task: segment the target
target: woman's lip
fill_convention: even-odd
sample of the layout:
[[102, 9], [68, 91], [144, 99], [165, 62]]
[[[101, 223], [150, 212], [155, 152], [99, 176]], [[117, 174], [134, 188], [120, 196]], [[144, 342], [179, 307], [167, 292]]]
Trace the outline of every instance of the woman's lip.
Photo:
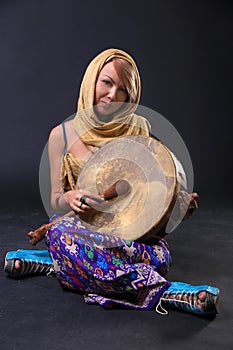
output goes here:
[[110, 103], [112, 102], [100, 101], [99, 105], [100, 109], [102, 107], [104, 109], [110, 110], [114, 109], [114, 104]]
[[101, 100], [100, 102], [104, 104], [109, 105], [112, 103], [110, 102], [109, 102]]

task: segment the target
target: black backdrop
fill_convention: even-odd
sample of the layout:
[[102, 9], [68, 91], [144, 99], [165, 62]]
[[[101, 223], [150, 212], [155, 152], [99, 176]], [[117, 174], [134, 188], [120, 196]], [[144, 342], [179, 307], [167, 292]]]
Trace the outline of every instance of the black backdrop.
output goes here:
[[181, 135], [190, 153], [194, 169], [195, 190], [199, 191], [202, 203], [215, 203], [227, 204], [231, 202], [232, 190], [232, 116], [233, 8], [232, 1], [178, 0], [131, 1], [57, 0], [40, 1], [36, 0], [7, 1], [0, 0], [0, 60], [1, 152], [1, 190], [5, 200], [2, 204], [20, 199], [20, 203], [33, 201], [40, 203], [39, 187], [38, 183], [40, 158], [51, 128], [75, 112], [79, 86], [86, 66], [95, 55], [106, 48], [115, 47], [128, 51], [136, 60], [142, 77], [142, 91], [141, 104], [158, 112], [170, 121]]

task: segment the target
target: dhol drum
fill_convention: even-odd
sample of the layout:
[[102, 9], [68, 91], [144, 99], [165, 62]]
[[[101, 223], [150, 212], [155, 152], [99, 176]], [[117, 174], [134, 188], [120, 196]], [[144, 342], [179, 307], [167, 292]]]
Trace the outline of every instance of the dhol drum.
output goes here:
[[[186, 188], [186, 180], [184, 171], [182, 165], [172, 152], [158, 140], [152, 137], [134, 136], [126, 136], [107, 143], [94, 154], [87, 162], [81, 172], [78, 180], [77, 187], [83, 189], [96, 193], [102, 193], [113, 184], [120, 180], [127, 181], [129, 185], [127, 193], [119, 193], [118, 197], [112, 200], [108, 200], [94, 208], [89, 215], [82, 218], [85, 222], [85, 226], [92, 230], [116, 236], [125, 239], [144, 242], [150, 244], [152, 244], [165, 236], [168, 222], [171, 224], [171, 215], [174, 209], [178, 193], [181, 188]], [[177, 225], [177, 219], [172, 221], [172, 226]]]

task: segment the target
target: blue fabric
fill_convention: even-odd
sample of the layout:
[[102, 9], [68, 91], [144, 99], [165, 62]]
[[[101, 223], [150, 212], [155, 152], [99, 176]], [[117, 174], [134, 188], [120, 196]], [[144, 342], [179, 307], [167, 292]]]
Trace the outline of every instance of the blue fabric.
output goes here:
[[64, 154], [64, 156], [67, 152], [67, 139], [65, 125], [63, 121], [62, 126], [63, 130], [64, 144], [64, 152], [63, 150]]
[[7, 253], [6, 258], [7, 260], [14, 259], [20, 259], [20, 260], [28, 262], [28, 261], [35, 262], [43, 264], [52, 264], [52, 260], [50, 254], [48, 250], [19, 250], [15, 251], [11, 251]]
[[216, 295], [219, 293], [219, 289], [215, 287], [207, 285], [191, 285], [186, 283], [180, 282], [171, 282], [171, 284], [169, 288], [167, 289], [166, 293], [176, 294], [185, 292], [186, 293], [195, 293], [195, 294], [202, 291], [205, 291], [210, 293]]
[[[167, 306], [172, 308], [176, 308], [196, 314], [202, 316], [206, 317], [213, 316], [218, 312], [218, 303], [219, 289], [215, 287], [207, 285], [192, 285], [181, 282], [172, 282], [168, 289], [165, 292], [162, 298], [163, 303]], [[214, 296], [209, 304], [207, 296], [204, 303], [204, 309], [200, 308], [197, 304], [193, 302], [193, 297], [202, 291], [206, 291]], [[169, 297], [174, 295], [175, 296], [180, 295], [184, 295], [189, 296], [184, 299]], [[163, 307], [162, 310], [166, 315], [168, 313]], [[160, 304], [155, 308], [158, 312], [159, 308]]]

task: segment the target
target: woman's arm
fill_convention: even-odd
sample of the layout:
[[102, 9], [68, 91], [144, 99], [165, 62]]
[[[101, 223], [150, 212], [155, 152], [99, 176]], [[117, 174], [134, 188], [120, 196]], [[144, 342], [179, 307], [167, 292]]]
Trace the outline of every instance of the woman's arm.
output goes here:
[[[51, 191], [51, 203], [52, 207], [56, 212], [61, 213], [67, 212], [71, 210], [71, 209], [78, 213], [84, 213], [90, 210], [92, 205], [98, 203], [100, 199], [100, 195], [90, 193], [90, 192], [77, 189], [68, 191], [64, 193], [62, 188], [60, 179], [61, 175], [61, 167], [63, 159], [64, 143], [62, 126], [58, 124], [51, 132], [49, 138], [48, 145], [48, 149], [50, 169]], [[83, 204], [81, 209], [80, 207], [81, 203], [80, 199], [84, 195], [88, 195], [89, 198], [85, 201], [88, 205]]]
[[63, 136], [62, 127], [63, 126], [59, 125], [52, 129], [49, 136], [48, 145], [48, 150], [50, 169], [51, 193], [51, 205], [54, 210], [59, 211], [59, 207], [65, 211], [70, 209], [64, 198], [62, 199], [64, 195], [61, 186], [60, 178], [61, 174], [61, 168], [63, 156], [64, 143]]

